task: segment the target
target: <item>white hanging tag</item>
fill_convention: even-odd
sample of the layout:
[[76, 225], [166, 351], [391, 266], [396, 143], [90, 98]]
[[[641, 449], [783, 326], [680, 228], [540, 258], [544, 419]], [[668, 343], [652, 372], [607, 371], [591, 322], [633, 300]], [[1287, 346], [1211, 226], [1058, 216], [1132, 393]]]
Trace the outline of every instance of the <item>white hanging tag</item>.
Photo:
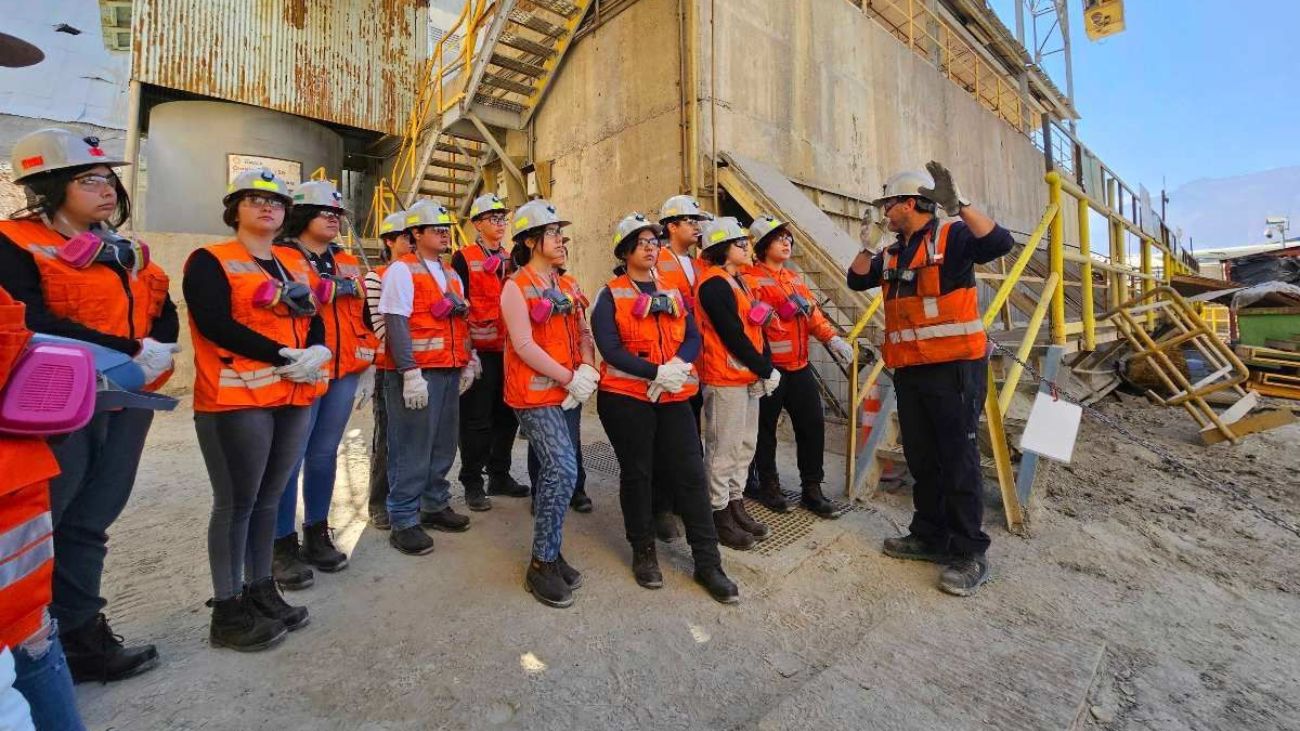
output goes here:
[[1081, 406], [1061, 400], [1046, 392], [1039, 392], [1032, 406], [1026, 427], [1021, 437], [1020, 450], [1032, 452], [1046, 458], [1068, 464], [1071, 460], [1082, 416]]

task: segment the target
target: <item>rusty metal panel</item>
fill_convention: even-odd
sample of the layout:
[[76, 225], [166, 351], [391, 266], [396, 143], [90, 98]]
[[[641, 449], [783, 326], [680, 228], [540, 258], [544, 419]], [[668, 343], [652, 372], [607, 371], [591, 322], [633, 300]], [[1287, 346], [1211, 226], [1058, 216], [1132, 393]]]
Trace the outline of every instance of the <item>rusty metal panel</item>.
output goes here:
[[419, 66], [427, 54], [427, 0], [135, 0], [132, 78], [147, 83], [384, 133], [401, 134], [412, 106]]

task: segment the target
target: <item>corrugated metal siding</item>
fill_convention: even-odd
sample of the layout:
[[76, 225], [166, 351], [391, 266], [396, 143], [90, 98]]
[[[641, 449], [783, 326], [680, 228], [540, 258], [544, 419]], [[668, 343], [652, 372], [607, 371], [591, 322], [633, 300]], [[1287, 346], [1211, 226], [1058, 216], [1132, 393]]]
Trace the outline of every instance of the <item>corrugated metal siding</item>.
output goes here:
[[424, 0], [136, 0], [132, 76], [139, 81], [379, 132], [400, 134], [410, 112], [419, 65], [425, 56], [427, 13]]

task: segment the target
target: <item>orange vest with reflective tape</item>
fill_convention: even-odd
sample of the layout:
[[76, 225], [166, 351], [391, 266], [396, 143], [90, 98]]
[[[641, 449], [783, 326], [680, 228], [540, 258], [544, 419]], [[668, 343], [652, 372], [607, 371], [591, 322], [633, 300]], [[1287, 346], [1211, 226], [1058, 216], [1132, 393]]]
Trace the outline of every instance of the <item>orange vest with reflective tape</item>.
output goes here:
[[[885, 258], [882, 280], [886, 326], [882, 352], [886, 366], [891, 368], [984, 358], [987, 341], [980, 313], [976, 286], [958, 287], [946, 292], [942, 291], [941, 272], [952, 222], [939, 226], [938, 240], [932, 244], [930, 233], [926, 233], [906, 269], [898, 270], [898, 257], [902, 247], [892, 248]], [[888, 278], [890, 271], [913, 272], [911, 283]]]
[[[625, 274], [610, 281], [606, 288], [614, 306], [615, 320], [623, 347], [631, 354], [656, 365], [662, 365], [676, 355], [684, 340], [686, 332], [686, 309], [680, 295], [675, 289], [664, 289], [656, 279], [657, 289], [672, 296], [681, 308], [681, 317], [675, 317], [668, 313], [656, 313], [642, 318], [633, 314], [633, 306], [643, 291]], [[599, 390], [621, 394], [649, 402], [647, 391], [651, 380], [643, 379], [615, 368], [607, 361], [601, 361]], [[693, 366], [685, 387], [677, 393], [664, 392], [657, 402], [668, 403], [688, 400], [698, 392], [699, 377]]]
[[[456, 316], [437, 318], [431, 312], [432, 307], [445, 296], [423, 260], [415, 254], [406, 254], [396, 260], [392, 266], [406, 266], [412, 275], [414, 294], [409, 324], [414, 362], [420, 368], [461, 368], [469, 363], [471, 349], [466, 316]], [[439, 262], [450, 290], [464, 301], [464, 294], [459, 277], [452, 268]]]
[[[664, 285], [677, 290], [692, 313], [695, 311], [695, 287], [685, 272], [681, 262], [670, 246], [665, 245], [659, 249], [655, 266], [656, 274]], [[705, 266], [697, 259], [691, 259], [696, 282], [700, 281], [700, 273]]]
[[[195, 412], [218, 412], [249, 408], [265, 408], [308, 405], [328, 388], [325, 381], [310, 384], [294, 383], [274, 373], [274, 365], [225, 350], [203, 336], [196, 326], [191, 314], [189, 320], [193, 339], [195, 367], [194, 408]], [[253, 294], [263, 282], [273, 279], [254, 259], [240, 242], [234, 240], [205, 247], [220, 263], [230, 286], [233, 320], [286, 347], [305, 348], [311, 321], [310, 317], [292, 316], [286, 305], [281, 304], [271, 308], [258, 307], [253, 304]], [[314, 269], [299, 250], [273, 246], [272, 255], [291, 280], [314, 286], [317, 280]]]
[[[573, 310], [566, 315], [553, 314], [542, 323], [530, 321], [533, 341], [559, 364], [572, 371], [582, 364], [581, 347], [581, 319], [583, 315], [581, 293], [573, 279], [564, 275], [555, 275], [556, 287], [576, 302]], [[515, 352], [512, 342], [507, 337], [504, 352], [504, 400], [510, 407], [518, 409], [560, 405], [568, 394], [565, 386], [534, 370]], [[523, 293], [526, 308], [530, 311], [548, 285], [529, 266], [525, 266], [510, 277]]]
[[325, 344], [334, 355], [329, 371], [330, 377], [336, 379], [362, 371], [374, 362], [379, 338], [365, 325], [364, 289], [361, 285], [362, 273], [359, 259], [348, 252], [334, 250], [335, 275], [355, 279], [361, 296], [336, 297], [330, 304], [322, 304], [320, 310], [325, 332]]
[[837, 333], [822, 312], [810, 290], [798, 274], [784, 266], [774, 269], [765, 264], [753, 264], [745, 268], [745, 273], [754, 287], [755, 298], [767, 303], [775, 309], [781, 308], [792, 294], [799, 294], [813, 307], [809, 316], [795, 315], [789, 321], [775, 316], [765, 329], [774, 365], [786, 371], [800, 370], [808, 365], [810, 335], [823, 342], [829, 341]]
[[[702, 353], [696, 364], [702, 384], [713, 386], [733, 386], [748, 385], [760, 379], [729, 352], [711, 322], [705, 310], [702, 306], [697, 313], [697, 321], [702, 337]], [[707, 281], [720, 277], [725, 278], [732, 289], [736, 303], [737, 313], [746, 335], [757, 351], [763, 351], [763, 333], [761, 325], [750, 322], [747, 316], [753, 301], [744, 287], [722, 267], [708, 266], [701, 275], [696, 286], [697, 300], [699, 288]]]
[[[76, 322], [103, 333], [119, 337], [141, 340], [148, 336], [154, 320], [161, 314], [167, 296], [169, 279], [160, 266], [152, 262], [135, 274], [127, 272], [124, 281], [119, 270], [107, 264], [93, 263], [82, 269], [75, 268], [59, 258], [57, 253], [67, 242], [63, 236], [36, 219], [0, 221], [0, 233], [31, 254], [38, 268], [46, 308], [55, 316]], [[144, 388], [150, 391], [159, 389], [171, 375], [170, 370]]]
[[505, 262], [496, 274], [484, 271], [483, 264], [490, 257], [482, 242], [476, 242], [460, 249], [469, 270], [469, 315], [468, 322], [471, 341], [475, 349], [490, 352], [503, 352], [505, 345], [505, 327], [501, 317], [500, 296], [504, 281]]

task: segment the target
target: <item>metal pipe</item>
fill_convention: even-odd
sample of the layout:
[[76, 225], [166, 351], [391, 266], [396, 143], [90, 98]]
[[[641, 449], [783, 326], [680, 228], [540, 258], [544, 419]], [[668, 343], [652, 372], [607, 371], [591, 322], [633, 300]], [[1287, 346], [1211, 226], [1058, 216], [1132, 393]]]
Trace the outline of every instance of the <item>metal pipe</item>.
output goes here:
[[[125, 175], [124, 187], [130, 200], [137, 203], [139, 159], [141, 97], [142, 91], [140, 82], [134, 78], [129, 81], [128, 97], [127, 125], [125, 147], [125, 159], [129, 164], [124, 171]], [[133, 221], [131, 229], [136, 229]]]
[[1080, 270], [1082, 309], [1082, 316], [1084, 341], [1083, 346], [1085, 350], [1091, 351], [1096, 349], [1095, 326], [1094, 297], [1092, 273], [1092, 262], [1090, 242], [1090, 224], [1089, 220], [1091, 209], [1087, 199], [1081, 198], [1077, 200], [1078, 226], [1080, 241], [1079, 252], [1082, 259]]
[[[1049, 186], [1049, 203], [1055, 206], [1057, 210], [1051, 221], [1050, 228], [1049, 253], [1050, 271], [1064, 279], [1064, 223], [1061, 209], [1062, 177], [1054, 171], [1045, 175]], [[1066, 315], [1063, 288], [1058, 287], [1052, 294], [1052, 326], [1051, 331], [1053, 344], [1064, 345], [1066, 341], [1065, 322]]]

